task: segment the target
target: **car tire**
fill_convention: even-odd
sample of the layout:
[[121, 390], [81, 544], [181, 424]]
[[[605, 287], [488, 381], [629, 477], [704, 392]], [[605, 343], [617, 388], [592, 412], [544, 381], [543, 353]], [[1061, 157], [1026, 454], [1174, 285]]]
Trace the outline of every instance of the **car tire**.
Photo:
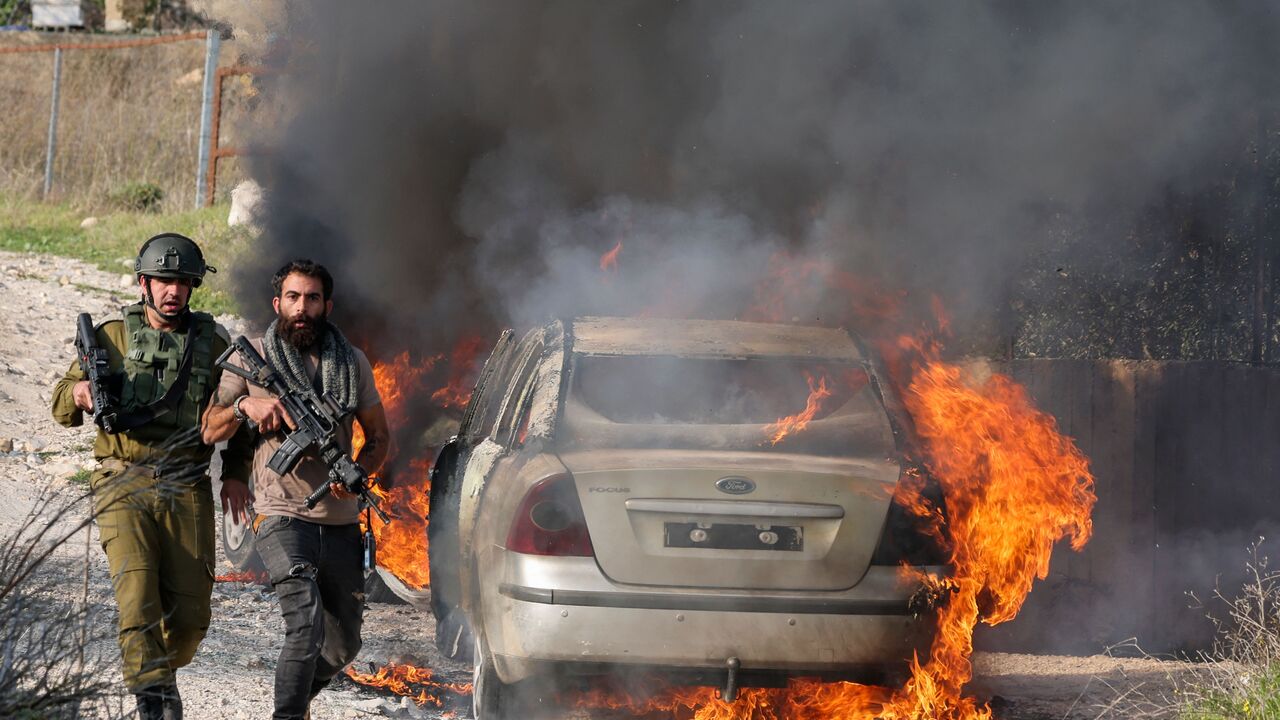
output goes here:
[[382, 579], [377, 570], [367, 570], [365, 578], [365, 596], [366, 602], [399, 605], [406, 604], [405, 600], [399, 597]]
[[[438, 628], [450, 622], [450, 617], [460, 618], [461, 587], [459, 567], [461, 555], [458, 533], [458, 518], [461, 502], [461, 479], [454, 476], [457, 465], [457, 445], [451, 444], [442, 451], [432, 472], [432, 483], [429, 496], [430, 518], [427, 528], [429, 553], [428, 563], [430, 594], [430, 606]], [[446, 640], [438, 632], [437, 643], [443, 653]], [[457, 638], [448, 638], [450, 644]]]
[[526, 717], [517, 701], [516, 688], [503, 682], [498, 676], [490, 653], [482, 640], [476, 637], [473, 644], [473, 682], [472, 707], [474, 720], [509, 720]]
[[443, 619], [436, 622], [435, 635], [435, 642], [441, 654], [448, 658], [461, 662], [472, 662], [474, 658], [474, 638], [465, 616], [461, 609], [455, 608]]
[[530, 683], [511, 684], [503, 683], [493, 662], [493, 655], [482, 639], [476, 638], [472, 645], [471, 656], [475, 659], [472, 663], [471, 680], [471, 715], [476, 720], [533, 720], [539, 717], [561, 717], [561, 715], [545, 715], [538, 709], [544, 698], [529, 697]]
[[239, 571], [257, 574], [265, 577], [265, 566], [257, 553], [255, 543], [256, 537], [251, 529], [256, 515], [251, 514], [248, 525], [242, 525], [236, 521], [231, 513], [222, 513], [222, 531], [221, 535], [224, 554], [231, 565]]
[[560, 685], [553, 676], [541, 676], [527, 679], [515, 684], [504, 683], [497, 674], [491, 653], [482, 639], [476, 638], [472, 644], [473, 668], [473, 680], [472, 707], [474, 720], [558, 720], [565, 715], [558, 699]]

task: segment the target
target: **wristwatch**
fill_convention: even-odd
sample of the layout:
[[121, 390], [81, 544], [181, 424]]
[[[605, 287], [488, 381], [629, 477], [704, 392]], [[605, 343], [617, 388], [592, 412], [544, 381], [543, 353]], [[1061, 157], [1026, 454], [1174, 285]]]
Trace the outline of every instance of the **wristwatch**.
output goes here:
[[238, 421], [243, 422], [248, 421], [248, 416], [241, 408], [241, 402], [246, 399], [249, 395], [241, 395], [233, 403], [232, 407], [234, 416]]

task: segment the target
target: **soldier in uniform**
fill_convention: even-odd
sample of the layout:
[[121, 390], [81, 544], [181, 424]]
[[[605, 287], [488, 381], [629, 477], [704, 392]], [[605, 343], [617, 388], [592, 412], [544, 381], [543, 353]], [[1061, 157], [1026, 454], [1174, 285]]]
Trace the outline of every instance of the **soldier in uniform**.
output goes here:
[[[208, 314], [189, 310], [188, 300], [207, 272], [215, 272], [191, 238], [167, 232], [146, 240], [135, 261], [135, 272], [142, 300], [122, 309], [122, 315], [97, 326], [96, 341], [107, 351], [124, 429], [111, 435], [99, 429], [93, 451], [99, 465], [90, 478], [102, 546], [107, 556], [119, 613], [119, 640], [125, 685], [135, 694], [141, 720], [182, 718], [182, 707], [174, 672], [190, 662], [208, 629], [215, 557], [213, 503], [208, 468], [213, 447], [202, 442], [198, 427], [222, 373], [214, 362], [230, 343], [226, 331]], [[89, 384], [77, 361], [53, 389], [52, 416], [65, 427], [80, 426], [93, 405]], [[242, 481], [232, 481], [224, 470], [223, 497], [243, 498], [249, 494]], [[224, 463], [232, 467], [236, 459], [224, 453]]]

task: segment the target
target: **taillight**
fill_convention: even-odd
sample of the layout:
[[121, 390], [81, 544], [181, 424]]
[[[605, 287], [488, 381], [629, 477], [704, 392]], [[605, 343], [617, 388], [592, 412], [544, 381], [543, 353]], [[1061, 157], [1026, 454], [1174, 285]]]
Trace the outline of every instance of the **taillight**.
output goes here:
[[872, 565], [898, 565], [905, 564], [915, 566], [942, 565], [947, 563], [948, 552], [945, 542], [939, 534], [944, 531], [942, 524], [945, 520], [945, 503], [941, 488], [935, 480], [914, 471], [905, 471], [898, 483], [914, 483], [917, 493], [937, 515], [925, 517], [899, 504], [897, 499], [891, 501], [883, 532], [878, 546], [872, 558]]
[[566, 474], [550, 476], [539, 481], [528, 492], [517, 510], [506, 544], [508, 550], [528, 554], [558, 556], [579, 556], [592, 557], [594, 553], [585, 519], [572, 477]]

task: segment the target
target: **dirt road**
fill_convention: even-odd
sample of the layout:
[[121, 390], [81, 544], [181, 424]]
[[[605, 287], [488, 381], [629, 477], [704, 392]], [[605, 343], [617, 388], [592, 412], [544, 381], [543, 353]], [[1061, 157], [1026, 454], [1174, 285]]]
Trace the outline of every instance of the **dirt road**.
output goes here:
[[[82, 489], [71, 477], [92, 466], [90, 427], [66, 430], [52, 421], [47, 409], [53, 384], [73, 358], [74, 315], [84, 310], [104, 319], [133, 299], [131, 259], [121, 258], [120, 276], [85, 264], [46, 256], [0, 253], [0, 440], [0, 535], [11, 531], [27, 512], [43, 487], [69, 496]], [[284, 631], [277, 602], [269, 589], [238, 583], [218, 583], [214, 590], [212, 627], [192, 665], [180, 673], [180, 686], [189, 718], [265, 718], [271, 715], [272, 675]], [[977, 675], [972, 689], [981, 697], [996, 697], [997, 717], [1013, 720], [1098, 717], [1097, 703], [1109, 697], [1104, 680], [1115, 684], [1123, 675], [1161, 684], [1168, 668], [1154, 661], [1016, 655], [980, 653], [975, 659]], [[354, 667], [362, 672], [393, 662], [433, 667], [440, 678], [453, 683], [469, 681], [469, 668], [445, 661], [434, 652], [433, 623], [429, 613], [408, 606], [371, 604], [366, 614], [363, 649]], [[444, 718], [447, 710], [363, 688], [345, 678], [315, 700], [312, 716], [318, 720], [384, 716], [422, 718]], [[60, 549], [61, 558], [89, 565], [89, 599], [107, 609], [113, 606], [105, 559], [94, 536], [87, 547], [82, 535]], [[67, 582], [67, 593], [80, 596], [79, 576]], [[103, 640], [97, 649], [114, 654], [113, 640]], [[234, 318], [219, 318], [235, 332], [240, 329]], [[114, 613], [106, 612], [103, 621], [114, 623]], [[220, 558], [219, 573], [231, 570]]]

